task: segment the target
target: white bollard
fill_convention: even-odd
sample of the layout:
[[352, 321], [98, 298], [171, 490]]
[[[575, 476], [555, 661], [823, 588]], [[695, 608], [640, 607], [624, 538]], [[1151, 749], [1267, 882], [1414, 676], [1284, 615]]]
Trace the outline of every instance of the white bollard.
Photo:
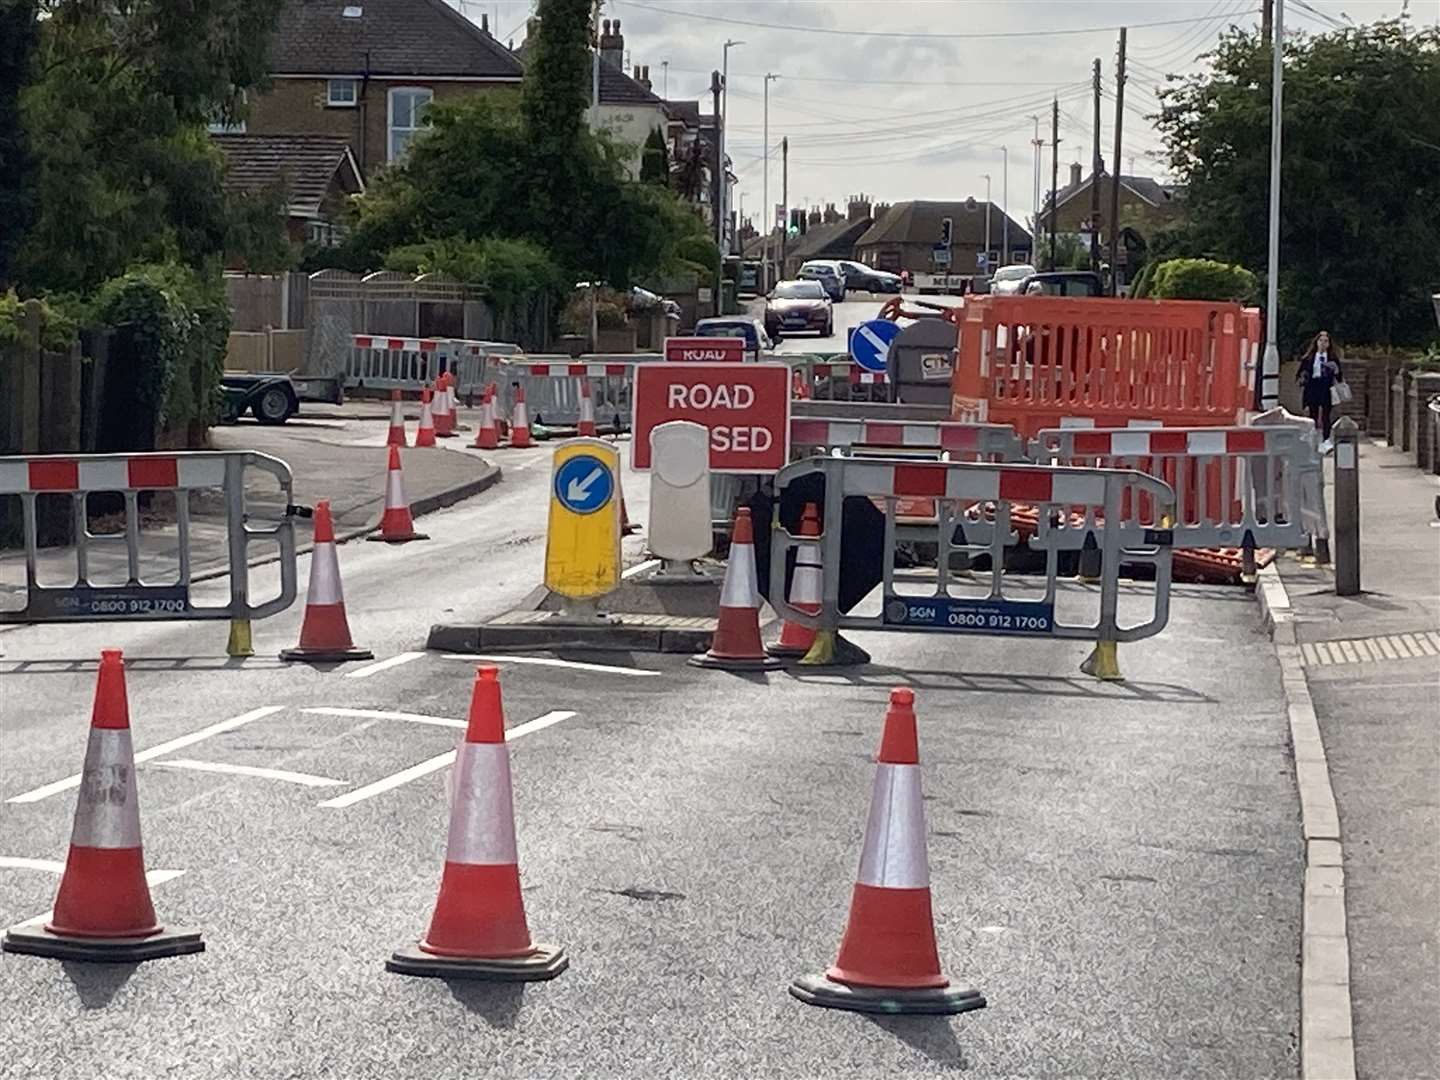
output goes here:
[[712, 546], [710, 502], [709, 433], [705, 426], [690, 421], [676, 420], [659, 425], [650, 433], [651, 461], [649, 548], [663, 563], [651, 581], [691, 581], [705, 579], [694, 567], [692, 562], [710, 553]]

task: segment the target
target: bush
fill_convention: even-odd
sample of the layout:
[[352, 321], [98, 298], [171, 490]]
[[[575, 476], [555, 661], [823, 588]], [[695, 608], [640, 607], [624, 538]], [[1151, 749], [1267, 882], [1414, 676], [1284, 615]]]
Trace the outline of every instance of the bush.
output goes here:
[[1154, 299], [1171, 299], [1225, 301], [1252, 303], [1257, 295], [1257, 279], [1254, 273], [1240, 266], [1204, 259], [1170, 259], [1156, 266], [1146, 294]]
[[385, 268], [413, 274], [439, 273], [476, 287], [499, 308], [508, 309], [522, 299], [539, 292], [556, 292], [562, 287], [557, 269], [549, 253], [530, 241], [496, 238], [473, 240], [450, 238], [409, 245], [393, 249], [385, 257]]
[[[42, 299], [38, 301], [40, 317], [40, 346], [46, 352], [65, 352], [78, 340], [78, 322], [59, 305]], [[25, 341], [25, 302], [20, 300], [14, 290], [0, 294], [0, 348], [17, 345]]]
[[684, 268], [700, 273], [702, 285], [713, 287], [721, 274], [722, 261], [718, 245], [708, 235], [692, 234], [678, 240], [675, 245], [675, 254]]
[[206, 280], [186, 266], [169, 263], [136, 267], [102, 285], [93, 304], [95, 317], [115, 330], [110, 353], [102, 437], [103, 451], [153, 450], [158, 432], [191, 446], [203, 444], [205, 429], [219, 418], [220, 388], [231, 316], [219, 280]]
[[[597, 326], [599, 330], [623, 330], [626, 326], [626, 295], [615, 290], [603, 287], [597, 290], [596, 304]], [[576, 289], [567, 300], [560, 317], [561, 328], [564, 333], [588, 336], [590, 323], [590, 289]]]

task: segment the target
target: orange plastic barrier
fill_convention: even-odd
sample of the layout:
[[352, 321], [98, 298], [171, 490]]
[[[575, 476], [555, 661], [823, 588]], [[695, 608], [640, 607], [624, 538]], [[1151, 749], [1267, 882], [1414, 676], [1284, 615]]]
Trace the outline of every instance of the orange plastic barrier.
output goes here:
[[1122, 427], [1133, 420], [1150, 420], [1173, 426], [1231, 425], [1241, 421], [1252, 399], [1242, 362], [1242, 341], [1250, 327], [1239, 304], [1229, 303], [989, 295], [967, 299], [960, 323], [958, 357], [952, 380], [952, 420], [1011, 424], [1027, 439], [1043, 428], [1075, 423]]

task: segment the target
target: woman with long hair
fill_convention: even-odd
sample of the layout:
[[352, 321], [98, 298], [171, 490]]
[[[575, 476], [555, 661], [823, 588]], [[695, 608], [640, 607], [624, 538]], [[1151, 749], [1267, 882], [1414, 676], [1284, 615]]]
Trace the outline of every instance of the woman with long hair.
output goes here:
[[1296, 381], [1302, 388], [1302, 402], [1310, 417], [1316, 424], [1324, 440], [1329, 440], [1332, 426], [1332, 389], [1335, 383], [1343, 380], [1340, 349], [1332, 341], [1327, 331], [1322, 330], [1315, 337], [1306, 350], [1296, 372]]

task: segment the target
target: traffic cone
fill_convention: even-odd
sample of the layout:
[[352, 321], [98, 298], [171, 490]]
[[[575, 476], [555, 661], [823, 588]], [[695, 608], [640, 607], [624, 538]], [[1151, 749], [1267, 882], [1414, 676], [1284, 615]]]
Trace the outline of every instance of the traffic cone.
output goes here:
[[404, 487], [399, 448], [392, 446], [389, 451], [385, 495], [385, 504], [379, 533], [368, 536], [367, 540], [396, 544], [429, 539], [428, 535], [416, 533]]
[[298, 647], [280, 652], [280, 659], [287, 661], [326, 662], [373, 659], [371, 650], [357, 648], [353, 643], [346, 615], [329, 501], [321, 499], [314, 508], [314, 538], [305, 611]]
[[131, 962], [204, 951], [199, 931], [165, 928], [157, 921], [145, 874], [136, 780], [121, 650], [104, 650], [101, 655], [89, 736], [66, 865], [52, 912], [44, 925], [24, 925], [10, 928], [0, 943], [5, 951], [73, 960]]
[[498, 447], [498, 434], [496, 424], [496, 410], [493, 387], [488, 387], [482, 392], [481, 417], [473, 447], [481, 449], [494, 449]]
[[741, 506], [736, 513], [727, 566], [720, 597], [717, 627], [709, 650], [705, 655], [691, 657], [688, 662], [697, 666], [736, 671], [750, 671], [772, 669], [781, 666], [780, 659], [767, 656], [761, 642], [759, 619], [760, 596], [758, 592], [750, 508]]
[[515, 384], [515, 401], [512, 414], [510, 444], [511, 448], [527, 448], [532, 445], [528, 415], [523, 385]]
[[[818, 615], [822, 608], [823, 574], [818, 509], [814, 503], [806, 503], [802, 517], [800, 535], [812, 541], [798, 545], [790, 588], [789, 602], [792, 607], [810, 614]], [[804, 657], [814, 644], [817, 629], [787, 620], [783, 623], [779, 641], [766, 648], [768, 654], [775, 657], [790, 658]]]
[[387, 970], [410, 975], [504, 981], [534, 981], [554, 978], [569, 965], [562, 948], [534, 943], [530, 937], [520, 887], [510, 768], [497, 667], [478, 667], [465, 737], [456, 750], [446, 860], [436, 905], [428, 931], [420, 943], [397, 950], [386, 964]]
[[583, 437], [595, 437], [597, 433], [593, 397], [589, 378], [585, 376], [580, 376], [580, 408], [577, 435]]
[[391, 413], [389, 429], [387, 439], [387, 446], [404, 448], [408, 447], [408, 441], [404, 424], [401, 391], [397, 389], [391, 389]]
[[416, 448], [436, 447], [436, 434], [432, 404], [432, 390], [426, 386], [422, 391], [422, 400], [420, 419], [415, 444]]
[[940, 970], [932, 913], [913, 690], [895, 687], [890, 694], [857, 879], [853, 889], [849, 918], [836, 963], [824, 973], [801, 977], [791, 984], [790, 994], [809, 1005], [885, 1014], [910, 1013], [952, 1014], [986, 1007], [980, 991], [952, 986]]
[[456, 399], [453, 388], [453, 377], [449, 372], [441, 373], [438, 381], [437, 398], [438, 408], [435, 415], [435, 426], [437, 438], [450, 438], [456, 436], [456, 416], [455, 405]]

